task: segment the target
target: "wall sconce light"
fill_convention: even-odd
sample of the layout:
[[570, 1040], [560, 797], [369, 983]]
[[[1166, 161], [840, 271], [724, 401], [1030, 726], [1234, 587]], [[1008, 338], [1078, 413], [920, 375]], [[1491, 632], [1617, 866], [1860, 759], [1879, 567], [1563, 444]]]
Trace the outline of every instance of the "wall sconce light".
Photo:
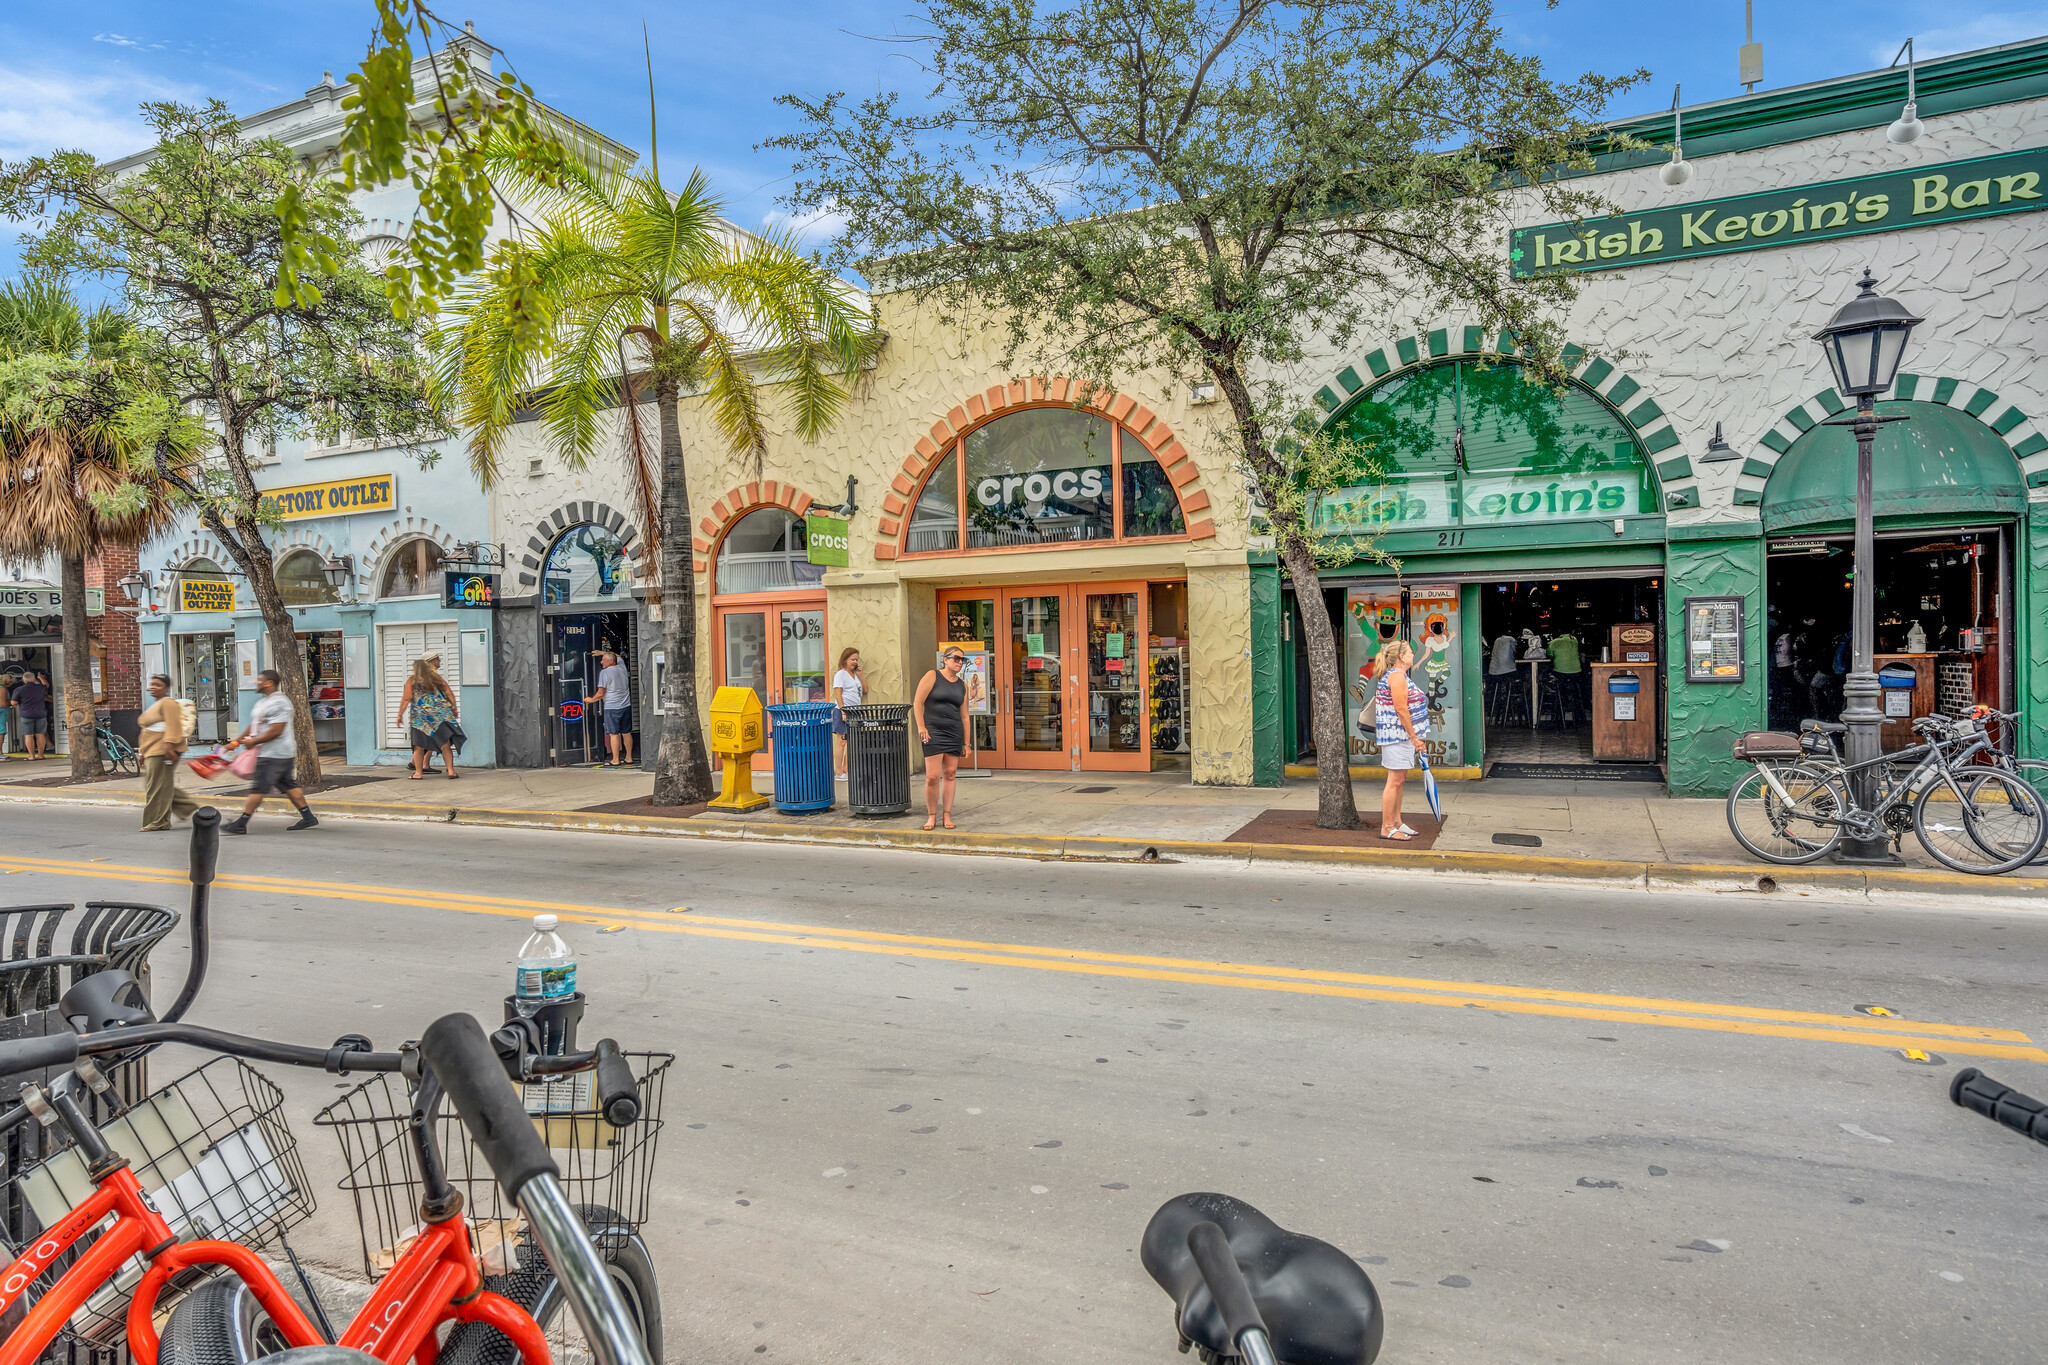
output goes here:
[[1659, 175], [1664, 184], [1673, 188], [1685, 185], [1692, 177], [1692, 167], [1682, 157], [1682, 113], [1680, 109], [1680, 84], [1675, 84], [1671, 108], [1674, 115], [1674, 137], [1671, 161], [1660, 169]]
[[1914, 39], [1908, 38], [1890, 65], [1896, 67], [1900, 59], [1904, 58], [1907, 64], [1907, 98], [1899, 118], [1887, 130], [1887, 138], [1892, 144], [1903, 145], [1917, 141], [1925, 127], [1917, 117]]
[[1722, 425], [1718, 420], [1713, 434], [1702, 457], [1702, 463], [1715, 463], [1732, 461], [1740, 458], [1739, 453], [1727, 444], [1723, 436]]
[[351, 554], [328, 559], [323, 567], [324, 575], [330, 587], [334, 588], [342, 600], [352, 602], [354, 598], [354, 581], [355, 563]]

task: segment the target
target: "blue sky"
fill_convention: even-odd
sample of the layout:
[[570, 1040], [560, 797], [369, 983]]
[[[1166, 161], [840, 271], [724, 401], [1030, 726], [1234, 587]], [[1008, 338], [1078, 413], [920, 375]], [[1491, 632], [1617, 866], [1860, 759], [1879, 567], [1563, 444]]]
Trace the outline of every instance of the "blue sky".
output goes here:
[[[480, 0], [438, 0], [450, 20], [472, 19], [546, 101], [644, 151], [647, 138], [641, 23], [651, 34], [665, 167], [704, 166], [736, 222], [753, 227], [768, 218], [789, 168], [785, 156], [752, 150], [792, 121], [772, 100], [779, 93], [919, 87], [919, 76], [900, 47], [873, 39], [910, 30], [911, 10], [902, 0], [757, 0], [753, 3], [685, 3], [643, 9]], [[331, 68], [338, 79], [361, 59], [374, 9], [367, 0], [296, 0], [292, 3], [105, 0], [81, 5], [44, 2], [0, 7], [0, 159], [73, 145], [108, 157], [139, 149], [145, 139], [134, 107], [140, 99], [221, 97], [240, 113], [295, 99]], [[1647, 4], [1637, 0], [1497, 0], [1504, 28], [1515, 47], [1541, 55], [1555, 75], [1649, 67], [1654, 77], [1614, 110], [1623, 115], [1667, 106], [1673, 81], [1683, 81], [1687, 104], [1737, 94], [1737, 49], [1743, 40], [1742, 0]], [[2048, 9], [2001, 8], [1944, 0], [1755, 0], [1756, 35], [1764, 49], [1765, 89], [1880, 67], [1909, 35], [1926, 56], [2048, 34]], [[0, 272], [12, 270], [11, 234], [0, 226]]]

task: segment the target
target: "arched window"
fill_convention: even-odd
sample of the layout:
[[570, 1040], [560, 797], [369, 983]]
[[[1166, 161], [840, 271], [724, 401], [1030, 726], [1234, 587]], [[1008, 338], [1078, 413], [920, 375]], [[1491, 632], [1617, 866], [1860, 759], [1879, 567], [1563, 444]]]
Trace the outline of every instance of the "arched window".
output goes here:
[[405, 542], [393, 553], [386, 566], [378, 594], [382, 599], [438, 594], [443, 556], [440, 547], [431, 540], [421, 537]]
[[217, 563], [209, 559], [201, 557], [189, 561], [180, 571], [179, 576], [181, 580], [216, 583], [225, 581], [227, 576]]
[[1594, 393], [1573, 381], [1561, 393], [1529, 378], [1518, 362], [1455, 360], [1396, 375], [1356, 398], [1333, 417], [1327, 429], [1364, 447], [1356, 485], [1323, 499], [1316, 518], [1325, 530], [1387, 531], [1522, 524], [1661, 513], [1651, 462], [1629, 424]]
[[305, 606], [332, 603], [339, 600], [339, 593], [327, 582], [324, 558], [309, 550], [298, 550], [288, 555], [276, 567], [275, 580], [284, 603], [288, 606]]
[[722, 540], [717, 558], [714, 591], [720, 594], [752, 593], [815, 587], [823, 580], [823, 566], [809, 564], [805, 522], [781, 507], [766, 507], [750, 512], [736, 523]]
[[543, 577], [543, 603], [548, 604], [594, 601], [625, 601], [630, 599], [631, 575], [622, 537], [595, 522], [572, 526], [559, 537], [549, 552]]
[[1006, 548], [1179, 536], [1187, 531], [1173, 483], [1143, 443], [1099, 414], [1063, 406], [1045, 406], [1007, 414], [973, 430], [946, 452], [927, 480], [912, 511], [906, 531], [905, 553], [939, 553], [968, 548]]

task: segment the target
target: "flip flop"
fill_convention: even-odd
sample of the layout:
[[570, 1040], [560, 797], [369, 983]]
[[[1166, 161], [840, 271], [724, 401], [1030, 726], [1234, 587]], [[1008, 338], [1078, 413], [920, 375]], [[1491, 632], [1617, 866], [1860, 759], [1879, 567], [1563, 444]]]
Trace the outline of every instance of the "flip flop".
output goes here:
[[925, 831], [930, 831], [934, 830], [937, 822], [928, 820], [921, 828]]
[[1408, 842], [1413, 840], [1416, 836], [1411, 833], [1404, 833], [1398, 828], [1393, 831], [1385, 833], [1379, 836], [1384, 841]]
[[943, 820], [943, 827], [949, 830], [957, 828], [951, 818], [948, 817]]

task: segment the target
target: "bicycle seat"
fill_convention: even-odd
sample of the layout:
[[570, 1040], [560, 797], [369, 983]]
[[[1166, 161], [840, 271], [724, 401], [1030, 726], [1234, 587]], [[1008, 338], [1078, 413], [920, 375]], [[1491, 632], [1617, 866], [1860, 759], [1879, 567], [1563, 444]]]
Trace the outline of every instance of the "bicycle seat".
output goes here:
[[1384, 1318], [1377, 1292], [1367, 1273], [1354, 1259], [1326, 1242], [1281, 1228], [1256, 1208], [1229, 1195], [1191, 1192], [1168, 1201], [1152, 1216], [1140, 1250], [1145, 1268], [1176, 1302], [1176, 1323], [1183, 1339], [1215, 1355], [1234, 1358], [1237, 1351], [1187, 1243], [1188, 1230], [1199, 1222], [1214, 1222], [1222, 1228], [1270, 1333], [1276, 1357], [1285, 1365], [1372, 1365], [1383, 1342]]
[[1835, 722], [1828, 722], [1815, 719], [1805, 719], [1800, 722], [1801, 733], [1815, 732], [1825, 734], [1841, 734], [1846, 733], [1847, 728], [1846, 724]]

